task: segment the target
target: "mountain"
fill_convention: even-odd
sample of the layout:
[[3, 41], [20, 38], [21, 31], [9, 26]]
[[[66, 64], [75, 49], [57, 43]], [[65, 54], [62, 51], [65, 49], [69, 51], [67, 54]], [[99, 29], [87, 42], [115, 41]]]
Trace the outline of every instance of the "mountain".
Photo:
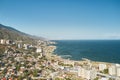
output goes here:
[[27, 34], [18, 30], [11, 27], [0, 24], [0, 39], [4, 39], [17, 40], [30, 41], [30, 42], [36, 40], [36, 39], [45, 40], [45, 38], [35, 36]]

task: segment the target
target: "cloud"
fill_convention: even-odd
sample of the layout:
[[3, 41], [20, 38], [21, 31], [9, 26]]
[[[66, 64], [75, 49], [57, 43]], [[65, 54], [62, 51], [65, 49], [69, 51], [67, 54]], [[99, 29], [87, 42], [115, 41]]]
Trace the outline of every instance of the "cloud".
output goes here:
[[104, 38], [105, 37], [109, 39], [120, 39], [120, 33], [106, 33], [108, 34], [104, 34]]

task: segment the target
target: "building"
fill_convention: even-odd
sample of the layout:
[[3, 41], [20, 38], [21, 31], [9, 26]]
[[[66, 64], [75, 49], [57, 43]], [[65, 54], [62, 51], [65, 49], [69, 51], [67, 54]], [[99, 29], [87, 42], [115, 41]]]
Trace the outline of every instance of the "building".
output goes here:
[[108, 73], [111, 75], [116, 75], [116, 66], [115, 65], [111, 65], [108, 69]]
[[6, 44], [11, 44], [13, 42], [10, 40], [6, 40]]
[[78, 76], [79, 76], [85, 79], [90, 80], [94, 80], [96, 78], [97, 74], [95, 69], [91, 69], [79, 68], [78, 71]]
[[78, 76], [84, 77], [84, 73], [85, 71], [83, 70], [85, 69], [80, 67], [78, 70]]
[[110, 75], [114, 75], [120, 77], [120, 65], [118, 64], [115, 64], [111, 65], [108, 69], [108, 71]]
[[29, 45], [27, 44], [22, 45], [24, 46], [24, 49], [27, 49], [25, 50], [29, 49]]
[[6, 42], [6, 40], [5, 39], [1, 39], [0, 42], [0, 44], [5, 44]]
[[106, 64], [99, 64], [99, 70], [102, 71], [105, 69], [107, 69], [107, 68]]
[[89, 70], [84, 70], [84, 78], [88, 80], [92, 79], [91, 78], [91, 71]]
[[75, 66], [74, 65], [74, 61], [72, 61], [68, 59], [69, 60], [65, 59], [67, 60], [64, 60], [64, 64], [67, 64]]
[[37, 48], [36, 51], [38, 53], [42, 52], [42, 49], [41, 48]]
[[18, 44], [18, 48], [22, 48], [22, 44]]
[[97, 77], [97, 73], [96, 69], [92, 68], [94, 69], [92, 69], [90, 75], [91, 73], [91, 78], [90, 76], [91, 80], [93, 80]]
[[120, 67], [117, 67], [117, 76], [119, 76], [120, 78]]

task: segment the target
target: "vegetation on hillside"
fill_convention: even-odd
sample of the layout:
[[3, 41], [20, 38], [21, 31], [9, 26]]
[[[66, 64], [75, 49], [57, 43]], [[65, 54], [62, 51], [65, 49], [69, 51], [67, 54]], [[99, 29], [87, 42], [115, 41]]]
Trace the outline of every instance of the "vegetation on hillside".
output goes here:
[[46, 40], [44, 38], [30, 35], [17, 30], [11, 27], [5, 26], [1, 24], [0, 25], [0, 39], [7, 39], [12, 40], [16, 40], [20, 41], [18, 40], [26, 41], [28, 44], [29, 42], [33, 43], [35, 39], [36, 40], [37, 39], [38, 41], [38, 39], [42, 40]]
[[27, 35], [29, 34], [26, 34], [15, 29], [10, 27], [5, 26], [0, 24], [0, 39], [4, 39], [17, 40], [29, 40], [30, 41], [35, 39], [29, 38], [31, 37]]

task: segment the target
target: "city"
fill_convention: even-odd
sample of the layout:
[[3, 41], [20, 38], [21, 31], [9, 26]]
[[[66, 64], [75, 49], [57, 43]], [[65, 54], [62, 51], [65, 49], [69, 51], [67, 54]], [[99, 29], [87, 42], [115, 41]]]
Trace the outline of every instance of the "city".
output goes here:
[[0, 76], [1, 80], [120, 80], [120, 64], [109, 63], [103, 62], [92, 61], [85, 58], [84, 58], [80, 61], [76, 61], [68, 59], [64, 59], [57, 55], [53, 54], [54, 50], [56, 49], [55, 42], [49, 41], [43, 41], [39, 40], [34, 43], [37, 43], [33, 45], [28, 43], [24, 43], [24, 41], [15, 41], [3, 39], [1, 39], [0, 42], [0, 46], [4, 46], [5, 48], [5, 52], [0, 55]]

